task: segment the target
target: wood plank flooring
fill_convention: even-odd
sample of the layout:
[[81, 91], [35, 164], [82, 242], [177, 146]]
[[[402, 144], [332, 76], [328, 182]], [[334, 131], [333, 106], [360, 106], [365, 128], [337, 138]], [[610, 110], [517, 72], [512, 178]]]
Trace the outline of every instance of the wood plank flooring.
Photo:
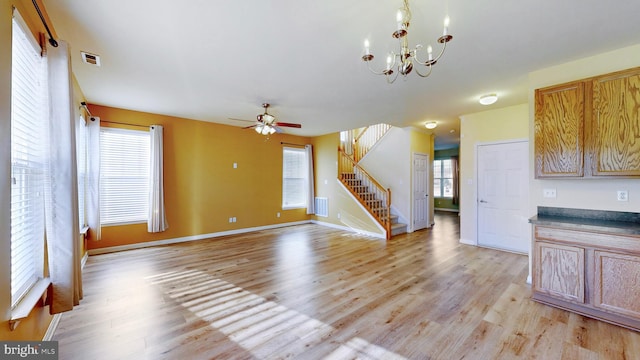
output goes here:
[[84, 270], [84, 300], [72, 311], [63, 315], [53, 338], [59, 342], [60, 359], [482, 359], [640, 359], [640, 334], [626, 329], [533, 302], [526, 280], [529, 264], [526, 256], [458, 244], [459, 226], [457, 214], [437, 214], [435, 227], [384, 241], [316, 225], [303, 225], [200, 241], [94, 256], [90, 257]]

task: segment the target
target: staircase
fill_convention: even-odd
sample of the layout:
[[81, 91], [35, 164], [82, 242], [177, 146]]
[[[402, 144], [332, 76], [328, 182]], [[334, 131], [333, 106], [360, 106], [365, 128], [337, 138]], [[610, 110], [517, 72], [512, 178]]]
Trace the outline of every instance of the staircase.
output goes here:
[[388, 222], [390, 226], [390, 235], [388, 238], [407, 232], [407, 224], [399, 223], [399, 216], [392, 214], [388, 215], [390, 210], [386, 206], [383, 199], [379, 199], [375, 192], [371, 192], [368, 186], [363, 185], [363, 180], [356, 177], [356, 173], [340, 173], [340, 179], [341, 181], [367, 210], [386, 228], [386, 223]]
[[386, 230], [386, 238], [389, 239], [393, 236], [407, 232], [407, 225], [398, 222], [398, 216], [391, 214], [391, 191], [383, 187], [361, 167], [348, 155], [341, 149], [339, 149], [339, 179], [351, 193]]

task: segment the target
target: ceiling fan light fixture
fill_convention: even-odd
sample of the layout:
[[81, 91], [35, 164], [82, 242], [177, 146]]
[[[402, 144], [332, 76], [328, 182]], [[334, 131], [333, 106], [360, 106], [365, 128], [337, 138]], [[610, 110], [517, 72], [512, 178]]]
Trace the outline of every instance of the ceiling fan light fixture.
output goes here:
[[438, 125], [439, 124], [435, 121], [429, 121], [424, 124], [425, 128], [430, 129], [435, 129]]
[[495, 103], [498, 99], [498, 98], [497, 94], [493, 93], [494, 94], [489, 94], [481, 96], [479, 100], [479, 103], [486, 106], [486, 105], [490, 105]]

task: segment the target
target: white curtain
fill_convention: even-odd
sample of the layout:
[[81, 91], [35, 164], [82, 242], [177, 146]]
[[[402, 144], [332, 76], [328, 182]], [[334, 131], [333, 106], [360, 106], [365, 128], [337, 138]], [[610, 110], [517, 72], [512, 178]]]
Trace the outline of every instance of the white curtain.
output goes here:
[[305, 147], [305, 152], [308, 163], [307, 168], [307, 203], [307, 214], [315, 214], [315, 204], [314, 181], [314, 177], [313, 156], [312, 145], [308, 144]]
[[60, 40], [58, 48], [47, 45], [49, 110], [48, 123], [46, 127], [48, 143], [48, 153], [45, 170], [45, 217], [49, 276], [52, 282], [50, 290], [50, 312], [54, 314], [70, 310], [77, 305], [82, 297], [81, 252], [79, 230], [77, 175], [75, 131], [75, 115], [73, 103], [73, 92], [68, 44]]
[[88, 238], [94, 241], [101, 240], [100, 209], [100, 117], [91, 116], [87, 124], [87, 153], [86, 208], [87, 224], [89, 228]]
[[165, 231], [168, 227], [168, 223], [166, 217], [164, 199], [163, 172], [163, 127], [160, 125], [152, 125], [150, 128], [150, 165], [149, 188], [149, 204], [148, 227], [148, 232], [152, 233]]

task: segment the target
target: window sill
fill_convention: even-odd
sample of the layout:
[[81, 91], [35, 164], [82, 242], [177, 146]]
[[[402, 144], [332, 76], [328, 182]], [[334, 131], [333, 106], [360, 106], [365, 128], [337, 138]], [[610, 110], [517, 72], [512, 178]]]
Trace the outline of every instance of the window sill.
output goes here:
[[104, 223], [103, 223], [99, 226], [104, 227], [121, 226], [128, 225], [141, 224], [145, 224], [149, 221], [147, 220], [133, 220], [135, 221], [124, 222]]
[[305, 209], [306, 207], [306, 205], [295, 205], [293, 206], [284, 206], [283, 205], [282, 210], [288, 210], [301, 209]]
[[89, 230], [89, 227], [88, 226], [84, 226], [80, 231], [80, 235], [82, 235], [86, 236]]
[[15, 330], [21, 320], [27, 318], [37, 303], [44, 295], [52, 281], [48, 278], [44, 278], [39, 280], [18, 303], [11, 311], [11, 316], [9, 323], [11, 331]]

